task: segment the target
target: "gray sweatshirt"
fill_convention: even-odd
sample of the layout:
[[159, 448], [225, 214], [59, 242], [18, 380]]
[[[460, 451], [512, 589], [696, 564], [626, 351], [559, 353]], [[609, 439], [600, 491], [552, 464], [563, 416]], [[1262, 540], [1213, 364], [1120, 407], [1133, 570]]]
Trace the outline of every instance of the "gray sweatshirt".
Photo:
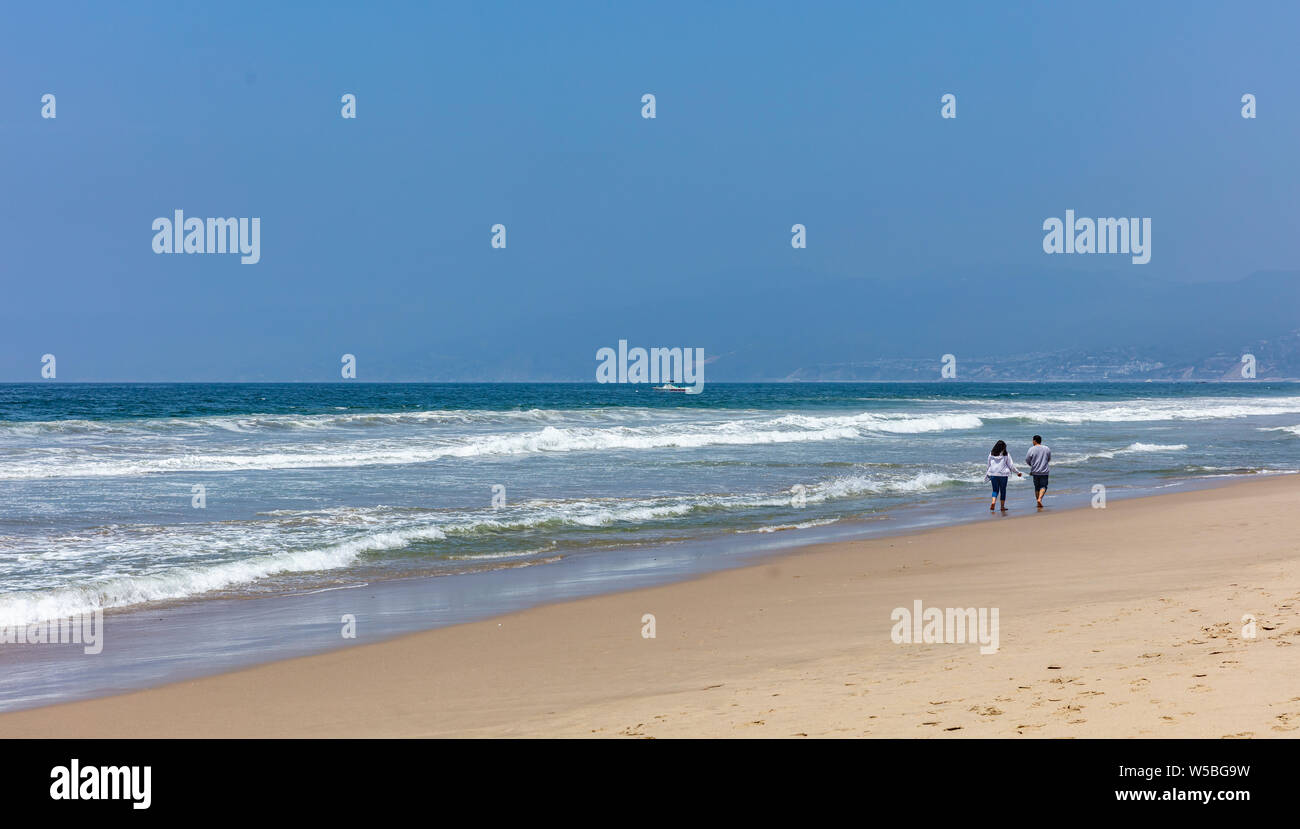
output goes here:
[[1044, 445], [1039, 444], [1031, 447], [1026, 457], [1025, 461], [1030, 467], [1031, 474], [1038, 475], [1045, 475], [1049, 473], [1051, 454], [1050, 448]]

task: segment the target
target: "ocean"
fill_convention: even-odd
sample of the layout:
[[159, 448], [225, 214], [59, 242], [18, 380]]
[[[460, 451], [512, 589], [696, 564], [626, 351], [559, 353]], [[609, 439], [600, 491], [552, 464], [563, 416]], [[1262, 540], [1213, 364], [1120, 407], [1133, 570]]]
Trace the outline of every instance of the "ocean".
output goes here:
[[[1048, 504], [1086, 504], [1100, 484], [1111, 498], [1208, 480], [1300, 470], [1300, 387], [1288, 384], [948, 383], [708, 384], [701, 395], [667, 394], [641, 386], [581, 384], [0, 384], [0, 625], [15, 625], [99, 609], [118, 611], [323, 590], [415, 577], [459, 578], [485, 570], [532, 567], [544, 582], [547, 568], [580, 553], [614, 575], [626, 551], [685, 544], [708, 550], [741, 549], [777, 535], [794, 542], [869, 533], [881, 521], [923, 514], [929, 524], [988, 518], [984, 460], [995, 440], [1005, 439], [1019, 465], [1037, 432], [1055, 454]], [[1012, 510], [1033, 511], [1028, 475], [1011, 483]]]

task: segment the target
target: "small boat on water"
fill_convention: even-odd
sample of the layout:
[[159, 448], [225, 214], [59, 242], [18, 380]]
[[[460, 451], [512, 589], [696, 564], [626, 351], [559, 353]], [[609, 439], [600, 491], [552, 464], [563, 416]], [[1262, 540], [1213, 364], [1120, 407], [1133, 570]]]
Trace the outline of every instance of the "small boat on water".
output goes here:
[[683, 386], [678, 386], [671, 383], [666, 383], [660, 386], [654, 387], [653, 390], [667, 392], [687, 392], [690, 388]]

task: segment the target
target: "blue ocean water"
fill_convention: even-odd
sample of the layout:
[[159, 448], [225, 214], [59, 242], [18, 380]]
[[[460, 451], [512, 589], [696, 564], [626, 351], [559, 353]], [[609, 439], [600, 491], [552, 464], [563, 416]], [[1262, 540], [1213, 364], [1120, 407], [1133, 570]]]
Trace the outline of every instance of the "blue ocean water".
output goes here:
[[[1005, 439], [1020, 464], [1035, 432], [1054, 450], [1051, 499], [1088, 492], [1098, 483], [1117, 493], [1192, 480], [1300, 470], [1300, 387], [1288, 384], [950, 383], [708, 384], [701, 395], [665, 394], [643, 386], [580, 384], [0, 384], [0, 624], [17, 624], [91, 610], [279, 594], [400, 578], [549, 564], [579, 551], [617, 562], [621, 550], [684, 540], [743, 546], [766, 536], [861, 522], [922, 505], [956, 522], [988, 510], [983, 461], [995, 440]], [[1012, 479], [1012, 501], [1032, 507], [1029, 483]]]

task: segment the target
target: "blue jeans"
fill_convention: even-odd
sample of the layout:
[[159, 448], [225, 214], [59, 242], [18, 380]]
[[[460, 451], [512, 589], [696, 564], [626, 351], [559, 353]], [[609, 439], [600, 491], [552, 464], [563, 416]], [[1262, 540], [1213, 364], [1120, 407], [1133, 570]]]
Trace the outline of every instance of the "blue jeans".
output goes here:
[[992, 484], [992, 495], [1005, 502], [1007, 493], [1008, 480], [1009, 476], [989, 476]]

